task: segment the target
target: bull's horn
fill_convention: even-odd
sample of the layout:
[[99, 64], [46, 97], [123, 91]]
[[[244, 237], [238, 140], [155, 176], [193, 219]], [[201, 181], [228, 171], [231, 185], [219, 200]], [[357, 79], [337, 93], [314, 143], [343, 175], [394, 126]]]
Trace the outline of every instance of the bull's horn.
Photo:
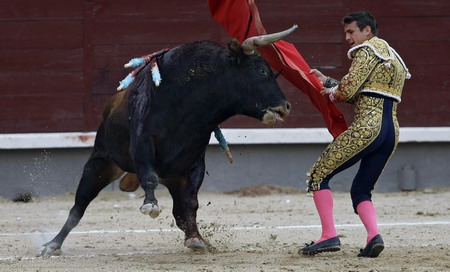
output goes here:
[[263, 35], [259, 36], [251, 37], [245, 40], [242, 44], [242, 48], [245, 54], [249, 55], [253, 54], [255, 50], [259, 47], [271, 44], [280, 40], [292, 33], [294, 30], [298, 28], [298, 26], [294, 24], [291, 28], [284, 31], [279, 32], [271, 34]]

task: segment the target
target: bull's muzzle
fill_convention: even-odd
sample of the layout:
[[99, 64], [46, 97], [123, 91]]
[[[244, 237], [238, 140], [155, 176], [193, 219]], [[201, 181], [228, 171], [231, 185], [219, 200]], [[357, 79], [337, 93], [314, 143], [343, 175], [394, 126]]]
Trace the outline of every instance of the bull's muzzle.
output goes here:
[[262, 123], [266, 125], [271, 125], [279, 123], [283, 123], [285, 118], [288, 116], [291, 108], [291, 106], [289, 102], [285, 102], [285, 104], [276, 107], [272, 107], [265, 110], [263, 116]]

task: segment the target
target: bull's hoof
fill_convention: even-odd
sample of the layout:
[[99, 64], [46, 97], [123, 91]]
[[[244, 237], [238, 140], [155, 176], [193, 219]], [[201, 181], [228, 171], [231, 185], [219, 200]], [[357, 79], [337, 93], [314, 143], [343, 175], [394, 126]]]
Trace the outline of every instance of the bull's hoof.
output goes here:
[[60, 246], [55, 243], [53, 243], [49, 242], [49, 243], [44, 244], [41, 251], [40, 256], [46, 257], [51, 256], [57, 256], [61, 255], [61, 251]]
[[192, 250], [201, 252], [203, 251], [207, 251], [207, 247], [203, 240], [199, 238], [195, 237], [191, 238], [189, 238], [185, 240], [184, 245]]
[[142, 205], [140, 209], [141, 213], [142, 213], [145, 215], [150, 215], [150, 217], [155, 218], [160, 214], [160, 210], [158, 205], [156, 204], [148, 203], [143, 205]]

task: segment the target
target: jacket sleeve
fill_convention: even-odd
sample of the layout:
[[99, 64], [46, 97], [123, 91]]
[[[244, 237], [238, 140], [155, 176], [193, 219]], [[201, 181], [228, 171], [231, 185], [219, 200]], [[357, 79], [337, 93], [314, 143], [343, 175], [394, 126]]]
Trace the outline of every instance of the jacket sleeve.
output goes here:
[[348, 73], [342, 79], [338, 87], [333, 94], [333, 102], [344, 102], [349, 101], [355, 96], [376, 66], [381, 60], [376, 56], [374, 51], [368, 46], [364, 46], [352, 52], [353, 56], [353, 60], [350, 68]]

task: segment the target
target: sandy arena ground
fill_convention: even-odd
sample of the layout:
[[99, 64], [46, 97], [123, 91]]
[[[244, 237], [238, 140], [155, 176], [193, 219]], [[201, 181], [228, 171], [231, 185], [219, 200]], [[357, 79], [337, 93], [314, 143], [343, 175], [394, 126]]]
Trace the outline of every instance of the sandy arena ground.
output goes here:
[[158, 190], [157, 195], [163, 213], [155, 219], [142, 215], [138, 210], [142, 202], [139, 191], [135, 194], [116, 192], [103, 192], [90, 206], [80, 223], [67, 238], [62, 248], [62, 255], [48, 258], [37, 257], [41, 245], [51, 239], [62, 226], [73, 203], [74, 194], [69, 194], [53, 198], [35, 199], [29, 203], [16, 203], [1, 199], [0, 238], [0, 271], [247, 271], [415, 271], [450, 271], [450, 190], [426, 190], [418, 192], [411, 192], [384, 194], [375, 193], [374, 202], [378, 210], [380, 228], [387, 247], [378, 258], [374, 259], [356, 257], [365, 240], [365, 231], [358, 218], [352, 211], [350, 199], [347, 193], [335, 193], [335, 212], [336, 222], [343, 246], [341, 251], [311, 256], [298, 255], [297, 250], [307, 242], [318, 238], [320, 234], [319, 220], [312, 201], [304, 193], [284, 188], [275, 188], [270, 195], [264, 186], [244, 189], [233, 194], [215, 193], [201, 193], [199, 199], [198, 223], [203, 235], [213, 247], [212, 252], [202, 253], [193, 252], [183, 246], [183, 235], [174, 224], [171, 213], [172, 201], [166, 190]]

